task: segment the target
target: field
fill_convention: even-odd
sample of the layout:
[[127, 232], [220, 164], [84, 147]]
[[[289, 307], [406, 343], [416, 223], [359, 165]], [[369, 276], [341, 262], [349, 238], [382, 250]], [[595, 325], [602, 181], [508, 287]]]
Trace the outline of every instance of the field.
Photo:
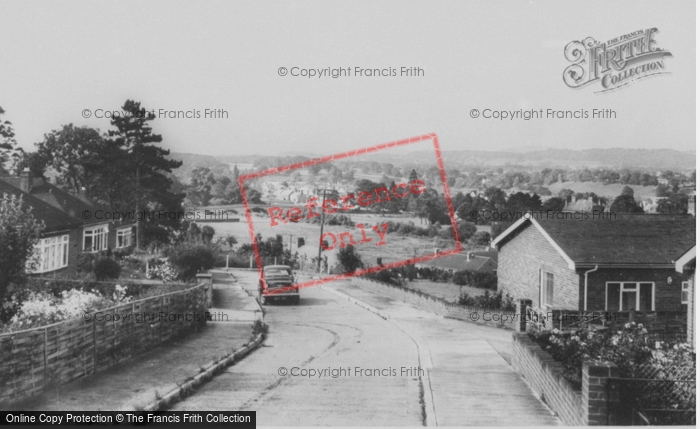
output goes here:
[[[412, 222], [420, 227], [420, 219], [408, 216], [398, 216], [367, 214], [349, 214], [355, 224], [363, 224], [366, 236], [373, 241], [364, 243], [358, 243], [362, 237], [360, 229], [342, 226], [324, 226], [324, 233], [329, 232], [337, 235], [343, 232], [348, 232], [352, 234], [356, 243], [355, 249], [360, 254], [365, 265], [376, 265], [377, 258], [382, 258], [383, 263], [398, 261], [409, 259], [426, 251], [432, 251], [436, 248], [445, 249], [453, 249], [455, 245], [454, 240], [447, 240], [436, 237], [432, 238], [403, 236], [396, 234], [387, 234], [385, 238], [385, 244], [378, 246], [379, 236], [371, 227], [389, 221]], [[320, 237], [320, 225], [302, 222], [282, 224], [275, 226], [270, 226], [270, 219], [268, 215], [255, 213], [253, 217], [255, 232], [261, 234], [263, 238], [272, 237], [278, 234], [283, 236], [286, 249], [291, 244], [292, 253], [298, 251], [301, 255], [306, 254], [309, 258], [318, 256], [318, 245]], [[209, 225], [215, 229], [215, 238], [233, 235], [238, 241], [238, 246], [250, 242], [248, 227], [245, 216], [241, 216], [240, 222], [197, 222]], [[339, 241], [334, 250], [324, 251], [332, 267], [337, 262], [336, 255], [340, 247]], [[300, 237], [304, 238], [305, 245], [299, 248], [296, 241]], [[334, 244], [329, 239], [329, 245]]]
[[[597, 182], [558, 182], [547, 186], [555, 196], [561, 189], [570, 189], [576, 192], [593, 192], [599, 196], [608, 198], [611, 201], [622, 193], [622, 189], [628, 185], [616, 184], [611, 184], [607, 185]], [[629, 185], [634, 191], [635, 199], [640, 200], [653, 197], [655, 196], [656, 187], [650, 186]]]

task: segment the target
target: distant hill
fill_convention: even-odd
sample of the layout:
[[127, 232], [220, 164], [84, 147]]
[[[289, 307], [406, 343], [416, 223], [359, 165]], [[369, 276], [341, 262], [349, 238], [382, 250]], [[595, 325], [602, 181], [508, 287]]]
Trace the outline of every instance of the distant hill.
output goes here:
[[[455, 168], [479, 165], [492, 167], [503, 166], [521, 166], [525, 168], [565, 167], [572, 168], [625, 168], [646, 170], [655, 172], [659, 170], [690, 171], [695, 169], [695, 152], [690, 151], [684, 152], [671, 149], [631, 149], [615, 148], [578, 150], [531, 147], [535, 150], [494, 151], [450, 150], [442, 151], [447, 168]], [[220, 174], [232, 164], [251, 164], [258, 160], [265, 160], [268, 165], [282, 165], [310, 158], [311, 153], [298, 152], [288, 152], [286, 156], [272, 157], [261, 155], [250, 155], [240, 156], [230, 155], [214, 156], [183, 153], [171, 153], [171, 158], [183, 161], [183, 167], [175, 173], [179, 176], [189, 174], [194, 167], [203, 166], [211, 168], [215, 173]], [[435, 161], [434, 153], [429, 151], [404, 152], [396, 151], [382, 151], [372, 154], [372, 161], [381, 162], [388, 162], [398, 165], [409, 163], [421, 164]]]
[[[462, 165], [475, 165], [494, 166], [517, 165], [542, 168], [546, 167], [595, 168], [607, 167], [612, 168], [628, 168], [633, 169], [686, 171], [695, 169], [695, 152], [690, 151], [684, 152], [671, 149], [630, 149], [614, 148], [577, 150], [549, 148], [540, 150], [524, 151], [496, 151], [446, 150], [442, 152], [446, 163], [449, 167], [458, 167]], [[435, 156], [429, 152], [420, 152], [405, 153], [401, 156], [387, 153], [377, 153], [373, 160], [380, 162], [414, 162], [419, 163]]]

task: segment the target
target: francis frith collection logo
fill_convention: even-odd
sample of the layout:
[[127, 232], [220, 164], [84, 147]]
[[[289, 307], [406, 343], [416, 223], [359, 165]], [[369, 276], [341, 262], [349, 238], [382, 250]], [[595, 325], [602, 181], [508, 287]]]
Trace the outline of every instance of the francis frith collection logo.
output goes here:
[[595, 92], [606, 92], [622, 88], [636, 80], [667, 73], [664, 58], [673, 54], [657, 46], [654, 37], [658, 30], [654, 28], [639, 30], [619, 36], [604, 43], [599, 42], [590, 37], [579, 41], [573, 41], [566, 45], [563, 56], [572, 64], [565, 69], [563, 77], [565, 84], [572, 88], [579, 88], [598, 81], [603, 89]]

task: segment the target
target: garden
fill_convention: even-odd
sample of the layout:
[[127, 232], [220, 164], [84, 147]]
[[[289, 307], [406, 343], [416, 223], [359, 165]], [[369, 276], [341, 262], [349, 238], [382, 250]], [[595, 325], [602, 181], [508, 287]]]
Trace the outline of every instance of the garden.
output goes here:
[[213, 242], [214, 230], [211, 226], [200, 227], [194, 223], [189, 223], [168, 245], [164, 246], [157, 252], [136, 250], [132, 247], [122, 249], [80, 254], [76, 273], [50, 277], [24, 276], [23, 280], [11, 284], [0, 308], [0, 333], [14, 332], [55, 323], [136, 300], [185, 289], [192, 286], [197, 274], [226, 263], [221, 249], [226, 243], [230, 248], [236, 240], [228, 237]]
[[659, 424], [663, 423], [678, 422], [681, 416], [684, 424], [694, 424], [696, 367], [695, 354], [689, 343], [682, 341], [658, 341], [651, 337], [643, 325], [632, 322], [625, 324], [620, 330], [602, 329], [592, 326], [586, 326], [574, 331], [562, 331], [555, 329], [538, 331], [535, 325], [531, 325], [527, 335], [564, 367], [563, 377], [575, 388], [580, 389], [582, 385], [582, 370], [584, 361], [610, 361], [619, 367], [619, 376], [626, 384], [621, 397], [628, 397], [636, 407], [665, 412], [666, 417], [672, 416], [671, 420], [658, 420]]

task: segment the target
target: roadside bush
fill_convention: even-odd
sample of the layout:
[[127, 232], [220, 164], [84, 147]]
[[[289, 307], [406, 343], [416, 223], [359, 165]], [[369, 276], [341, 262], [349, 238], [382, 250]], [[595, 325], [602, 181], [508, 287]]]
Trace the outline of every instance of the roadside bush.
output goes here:
[[121, 267], [118, 262], [111, 258], [105, 257], [101, 257], [96, 259], [94, 263], [94, 271], [95, 277], [98, 281], [102, 281], [112, 279], [118, 279], [121, 272]]
[[508, 312], [516, 312], [516, 307], [515, 302], [511, 296], [507, 294], [503, 297], [502, 290], [495, 294], [490, 293], [487, 289], [481, 296], [475, 296], [473, 297], [466, 293], [461, 294], [458, 301], [459, 304], [470, 307], [476, 307], [484, 309], [497, 310], [502, 310]]
[[354, 246], [348, 245], [347, 247], [341, 248], [337, 254], [337, 258], [339, 263], [343, 268], [345, 273], [350, 273], [354, 272], [358, 269], [363, 267], [363, 263], [361, 257], [355, 250]]
[[198, 273], [213, 268], [216, 261], [218, 250], [215, 245], [204, 243], [195, 243], [188, 242], [167, 248], [164, 253], [169, 260], [179, 271], [179, 278], [185, 280], [193, 279]]

